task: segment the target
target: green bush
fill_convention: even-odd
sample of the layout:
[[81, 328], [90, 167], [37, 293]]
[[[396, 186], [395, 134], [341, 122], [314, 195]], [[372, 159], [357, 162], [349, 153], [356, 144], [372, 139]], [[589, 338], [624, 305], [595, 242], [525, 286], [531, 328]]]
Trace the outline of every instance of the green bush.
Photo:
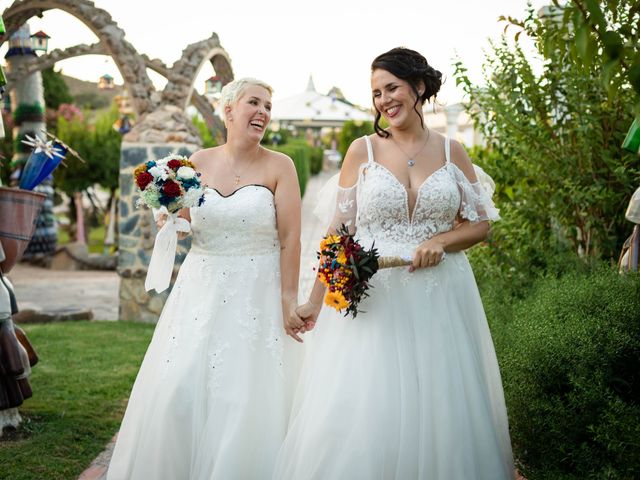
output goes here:
[[313, 175], [318, 174], [322, 170], [324, 153], [322, 147], [313, 147], [309, 145], [305, 139], [299, 138], [292, 138], [288, 139], [285, 145], [295, 145], [309, 150], [309, 160], [310, 174]]
[[301, 194], [303, 197], [310, 174], [310, 147], [292, 143], [287, 144], [278, 146], [269, 146], [270, 149], [283, 153], [289, 156], [293, 160], [297, 173]]
[[338, 135], [338, 149], [342, 156], [344, 158], [349, 147], [354, 140], [363, 136], [374, 133], [373, 123], [368, 121], [354, 121], [350, 120], [345, 122]]
[[515, 457], [522, 464], [518, 467], [528, 479], [542, 480], [602, 478], [621, 479], [640, 478], [640, 337], [640, 277], [636, 275], [625, 276], [600, 268], [587, 275], [575, 273], [560, 278], [539, 279], [532, 294], [514, 305], [498, 305], [499, 300], [486, 302], [502, 373]]
[[323, 165], [324, 153], [322, 147], [311, 147], [310, 168], [310, 174], [315, 175], [322, 171]]
[[217, 143], [207, 125], [205, 121], [195, 115], [191, 120], [193, 124], [198, 130], [202, 139], [203, 143], [202, 148], [209, 148], [217, 146]]

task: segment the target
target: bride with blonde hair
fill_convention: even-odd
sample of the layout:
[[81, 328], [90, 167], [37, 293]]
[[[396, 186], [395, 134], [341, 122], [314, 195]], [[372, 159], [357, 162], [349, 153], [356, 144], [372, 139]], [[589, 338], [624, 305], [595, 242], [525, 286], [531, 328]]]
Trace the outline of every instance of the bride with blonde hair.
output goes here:
[[297, 340], [303, 323], [296, 313], [300, 247], [300, 192], [295, 168], [291, 158], [259, 145], [271, 118], [271, 87], [257, 79], [240, 79], [223, 87], [221, 105], [228, 133], [226, 144], [196, 152], [191, 158], [206, 188], [204, 205], [179, 213], [192, 224], [193, 242], [159, 320], [130, 397], [107, 476], [108, 480], [153, 480], [270, 479], [278, 450], [285, 435], [297, 364], [296, 344], [286, 338], [287, 334]]

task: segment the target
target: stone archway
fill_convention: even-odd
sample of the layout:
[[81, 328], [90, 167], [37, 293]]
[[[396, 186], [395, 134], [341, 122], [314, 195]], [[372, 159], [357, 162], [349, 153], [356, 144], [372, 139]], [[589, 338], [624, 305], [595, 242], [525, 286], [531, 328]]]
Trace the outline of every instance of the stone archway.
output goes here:
[[125, 33], [112, 19], [109, 13], [94, 6], [93, 2], [86, 0], [17, 0], [2, 13], [7, 35], [3, 38], [7, 38], [29, 19], [35, 16], [41, 16], [45, 10], [57, 9], [65, 11], [84, 23], [99, 39], [102, 47], [113, 59], [123, 78], [132, 100], [133, 106], [137, 114], [141, 115], [153, 111], [159, 104], [152, 94], [155, 89], [146, 72], [146, 65], [143, 59], [129, 42], [125, 40]]
[[173, 105], [183, 109], [190, 103], [194, 90], [194, 84], [198, 74], [206, 62], [211, 62], [216, 73], [222, 80], [223, 86], [233, 80], [233, 73], [230, 59], [227, 53], [221, 46], [217, 35], [213, 34], [210, 38], [190, 45], [183, 51], [180, 59], [174, 64], [169, 72], [168, 82], [162, 94], [162, 103]]
[[[48, 54], [32, 58], [21, 64], [17, 68], [6, 75], [8, 84], [10, 90], [22, 80], [31, 74], [54, 66], [57, 62], [84, 55], [109, 55], [101, 43], [95, 43], [90, 45], [76, 45], [63, 50], [55, 49]], [[216, 116], [210, 103], [205, 97], [192, 89], [191, 103], [202, 116], [213, 134], [224, 131], [224, 127], [220, 119]], [[168, 79], [172, 74], [172, 69], [158, 59], [150, 59], [145, 53], [141, 55], [146, 67]], [[233, 78], [227, 67], [228, 63], [228, 58], [225, 51], [225, 57], [216, 61], [222, 72], [226, 72], [226, 78]]]
[[[124, 33], [104, 10], [97, 8], [89, 0], [16, 0], [3, 14], [8, 37], [29, 19], [51, 9], [63, 10], [86, 24], [100, 40], [98, 44], [72, 47], [66, 51], [58, 51], [26, 63], [14, 72], [14, 82], [22, 75], [28, 75], [65, 58], [92, 53], [105, 54], [112, 57], [124, 80], [140, 122], [123, 138], [120, 161], [119, 242], [118, 272], [121, 276], [120, 293], [120, 318], [132, 320], [156, 321], [167, 294], [149, 295], [144, 291], [144, 281], [153, 243], [154, 223], [148, 212], [136, 211], [133, 171], [137, 164], [173, 153], [189, 156], [202, 145], [199, 133], [185, 114], [186, 107], [193, 102], [211, 127], [220, 123], [207, 99], [193, 90], [198, 71], [209, 61], [225, 85], [234, 78], [229, 56], [221, 46], [217, 35], [213, 34], [210, 38], [190, 45], [184, 50], [180, 59], [170, 68], [160, 61], [139, 54], [124, 38]], [[167, 77], [168, 83], [161, 94], [156, 93], [146, 71], [147, 67]], [[179, 265], [184, 254], [184, 248], [176, 260]]]

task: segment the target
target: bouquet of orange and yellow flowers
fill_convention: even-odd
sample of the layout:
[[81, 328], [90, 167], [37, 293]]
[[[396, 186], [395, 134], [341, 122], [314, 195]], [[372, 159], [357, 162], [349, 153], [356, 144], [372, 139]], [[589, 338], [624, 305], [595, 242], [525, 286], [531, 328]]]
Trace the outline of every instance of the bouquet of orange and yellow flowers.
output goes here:
[[318, 278], [327, 287], [324, 302], [339, 311], [345, 310], [345, 316], [351, 314], [354, 319], [359, 311], [357, 307], [361, 300], [369, 295], [368, 291], [371, 286], [368, 281], [379, 269], [407, 265], [411, 263], [411, 259], [398, 257], [380, 257], [374, 245], [369, 249], [365, 249], [354, 237], [344, 224], [334, 234], [325, 236], [320, 244]]

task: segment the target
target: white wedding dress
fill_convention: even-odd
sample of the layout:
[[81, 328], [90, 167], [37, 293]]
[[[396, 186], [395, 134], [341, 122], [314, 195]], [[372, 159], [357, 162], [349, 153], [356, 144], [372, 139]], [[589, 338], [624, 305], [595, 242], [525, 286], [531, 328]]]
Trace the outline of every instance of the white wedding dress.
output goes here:
[[[273, 480], [413, 480], [500, 480], [513, 478], [514, 473], [503, 390], [493, 345], [473, 273], [464, 252], [448, 254], [438, 266], [409, 272], [406, 267], [381, 270], [373, 277], [370, 295], [361, 302], [359, 315], [354, 319], [324, 307], [308, 345], [288, 433], [278, 458]], [[449, 158], [449, 141], [445, 141], [446, 163], [421, 184], [414, 209], [410, 214], [406, 190], [387, 168], [374, 161], [370, 138], [366, 138], [370, 161], [362, 166], [356, 186], [338, 190], [336, 223], [356, 221], [356, 237], [367, 248], [374, 242], [381, 255], [411, 255], [418, 244], [436, 234], [452, 229], [457, 214], [471, 221], [499, 218], [496, 208], [479, 183], [472, 184]]]
[[207, 188], [204, 205], [191, 209], [193, 241], [161, 316], [132, 391], [106, 478], [110, 480], [190, 480], [267, 479], [271, 477], [277, 453], [286, 431], [298, 362], [295, 343], [286, 337], [283, 327], [280, 288], [280, 246], [277, 233], [273, 193], [262, 185], [243, 186], [227, 197]]

